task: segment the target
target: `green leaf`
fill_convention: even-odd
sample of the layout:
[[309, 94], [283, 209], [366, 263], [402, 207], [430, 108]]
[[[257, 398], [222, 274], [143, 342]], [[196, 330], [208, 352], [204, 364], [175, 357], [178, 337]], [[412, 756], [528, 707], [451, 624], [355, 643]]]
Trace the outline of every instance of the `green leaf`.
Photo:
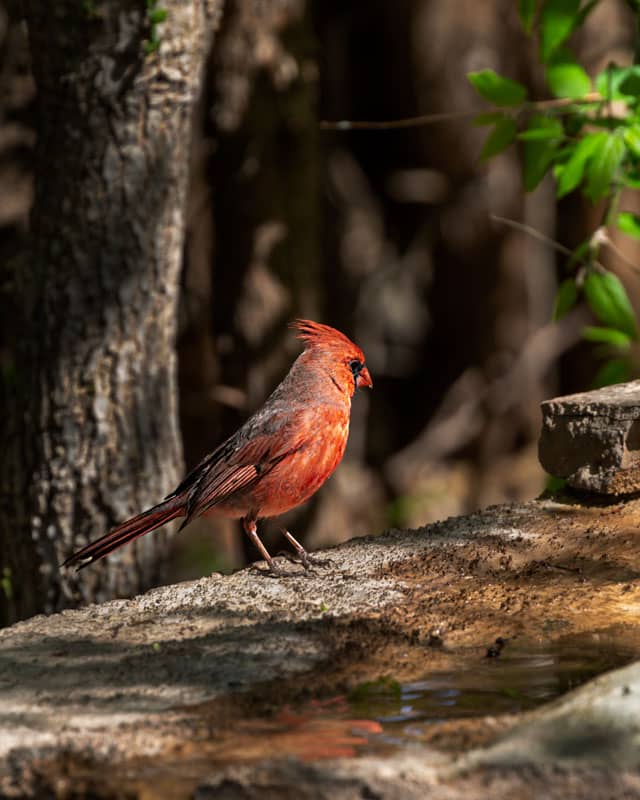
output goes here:
[[622, 231], [633, 238], [640, 239], [640, 216], [637, 215], [631, 212], [620, 212], [616, 220], [617, 227]]
[[480, 114], [475, 117], [471, 123], [475, 126], [482, 126], [486, 125], [493, 124], [505, 118], [504, 112], [488, 112], [486, 113]]
[[590, 120], [586, 114], [581, 112], [585, 111], [588, 106], [584, 105], [575, 108], [571, 115], [565, 118], [564, 123], [565, 130], [567, 135], [573, 137], [577, 137], [580, 135], [585, 124], [589, 124]]
[[575, 189], [580, 183], [583, 177], [587, 162], [595, 151], [608, 136], [606, 132], [600, 132], [585, 135], [578, 143], [569, 159], [563, 167], [558, 179], [557, 196], [562, 197]]
[[619, 89], [624, 96], [637, 98], [640, 94], [640, 75], [636, 69], [633, 73], [624, 78], [620, 84]]
[[498, 106], [513, 106], [523, 103], [527, 96], [527, 89], [522, 84], [499, 75], [493, 69], [486, 69], [481, 71], [468, 73], [467, 77], [478, 93], [485, 99]]
[[618, 67], [614, 65], [610, 65], [596, 76], [595, 81], [595, 85], [596, 91], [606, 98], [612, 100], [616, 100], [627, 99], [631, 96], [636, 97], [640, 94], [640, 65], [636, 65], [625, 67]]
[[485, 142], [480, 155], [480, 159], [484, 161], [496, 155], [504, 150], [514, 141], [517, 130], [516, 121], [506, 117], [498, 122], [487, 138]]
[[570, 34], [578, 20], [580, 0], [546, 0], [543, 8], [541, 20], [541, 55], [543, 62], [547, 63], [555, 51], [566, 39]]
[[591, 264], [594, 257], [594, 246], [590, 236], [590, 238], [584, 241], [573, 250], [567, 264], [568, 269], [572, 269], [580, 265]]
[[554, 156], [558, 146], [556, 140], [540, 140], [525, 142], [523, 170], [523, 179], [525, 190], [529, 192], [534, 190], [542, 180], [552, 164]]
[[634, 157], [640, 158], [640, 125], [632, 125], [624, 130], [623, 138], [628, 148]]
[[532, 191], [539, 184], [551, 165], [558, 149], [562, 132], [557, 119], [543, 115], [537, 114], [530, 118], [528, 131], [541, 130], [552, 130], [558, 137], [544, 138], [537, 137], [529, 141], [525, 140], [523, 166], [523, 180], [526, 191]]
[[622, 184], [627, 187], [634, 189], [640, 189], [640, 173], [636, 172], [632, 174], [627, 173], [623, 176], [622, 180]]
[[600, 368], [593, 381], [592, 388], [601, 388], [601, 387], [625, 382], [629, 380], [631, 376], [631, 372], [629, 362], [625, 359], [620, 358], [616, 359], [612, 359], [606, 363]]
[[163, 23], [167, 19], [168, 13], [167, 9], [163, 8], [158, 8], [156, 7], [148, 12], [148, 18], [152, 25]]
[[522, 24], [525, 31], [528, 35], [531, 34], [535, 12], [536, 0], [519, 0], [519, 13]]
[[552, 139], [558, 139], [558, 133], [551, 129], [536, 129], [534, 130], [530, 130], [524, 131], [518, 134], [517, 139], [525, 141], [536, 141]]
[[544, 484], [545, 491], [551, 494], [558, 494], [565, 490], [567, 483], [566, 479], [560, 478], [546, 473], [545, 480], [545, 486]]
[[574, 307], [578, 298], [578, 290], [574, 278], [567, 278], [558, 286], [553, 314], [553, 320], [556, 321], [560, 319]]
[[626, 151], [624, 143], [621, 137], [615, 134], [605, 134], [602, 141], [597, 144], [586, 166], [586, 187], [583, 193], [594, 202], [606, 195], [622, 161]]
[[612, 328], [588, 326], [582, 329], [582, 338], [588, 341], [606, 343], [622, 349], [628, 349], [631, 341], [630, 337], [624, 332]]
[[608, 327], [624, 332], [632, 339], [637, 339], [637, 330], [634, 312], [624, 287], [618, 278], [612, 272], [598, 272], [593, 270], [587, 273], [583, 286], [584, 293], [588, 303], [597, 318]]
[[552, 93], [557, 97], [581, 98], [591, 91], [591, 80], [585, 71], [575, 60], [570, 52], [565, 48], [561, 48], [551, 59], [546, 71], [546, 79]]
[[519, 134], [517, 138], [526, 141], [534, 141], [546, 139], [560, 139], [564, 137], [564, 132], [562, 124], [559, 120], [552, 118], [548, 118], [548, 125], [533, 127]]

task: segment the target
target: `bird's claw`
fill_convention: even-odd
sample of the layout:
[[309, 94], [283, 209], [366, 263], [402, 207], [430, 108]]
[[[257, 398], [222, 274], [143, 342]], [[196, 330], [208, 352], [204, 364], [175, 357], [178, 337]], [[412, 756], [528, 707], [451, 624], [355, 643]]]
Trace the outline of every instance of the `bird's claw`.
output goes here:
[[254, 563], [250, 565], [250, 570], [259, 574], [264, 577], [275, 578], [299, 577], [301, 573], [297, 572], [281, 570], [276, 564], [267, 564], [266, 568], [258, 566], [258, 564]]
[[326, 559], [322, 559], [309, 555], [304, 549], [300, 552], [292, 553], [289, 551], [283, 550], [278, 552], [278, 556], [281, 556], [287, 559], [290, 563], [300, 564], [304, 567], [305, 571], [309, 571], [312, 566], [316, 566], [321, 567], [330, 566], [330, 561]]
[[313, 567], [326, 567], [330, 566], [331, 562], [327, 559], [323, 559], [312, 556], [306, 553], [300, 555], [300, 562], [303, 566], [306, 571], [308, 571]]

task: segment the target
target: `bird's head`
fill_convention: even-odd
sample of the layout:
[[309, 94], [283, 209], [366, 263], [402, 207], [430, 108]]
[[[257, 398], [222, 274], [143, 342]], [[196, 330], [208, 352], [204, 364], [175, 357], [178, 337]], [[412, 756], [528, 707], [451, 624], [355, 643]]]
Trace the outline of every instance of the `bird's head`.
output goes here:
[[370, 374], [365, 364], [365, 358], [361, 349], [347, 337], [339, 331], [329, 326], [309, 320], [300, 319], [291, 324], [298, 333], [298, 337], [305, 342], [305, 354], [309, 354], [310, 358], [321, 361], [328, 366], [331, 379], [342, 391], [347, 391], [350, 397], [357, 387], [373, 387]]

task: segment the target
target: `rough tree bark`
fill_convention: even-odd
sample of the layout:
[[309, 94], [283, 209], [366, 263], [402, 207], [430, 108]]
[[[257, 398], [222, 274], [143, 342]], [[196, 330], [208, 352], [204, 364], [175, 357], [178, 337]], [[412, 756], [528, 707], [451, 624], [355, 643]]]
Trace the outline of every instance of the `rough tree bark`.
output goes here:
[[177, 426], [174, 341], [192, 108], [210, 35], [219, 18], [222, 0], [162, 0], [167, 20], [154, 29], [160, 46], [151, 49], [153, 8], [139, 0], [59, 0], [54, 4], [26, 0], [24, 10], [30, 34], [33, 68], [40, 95], [35, 197], [28, 257], [14, 268], [14, 293], [24, 312], [22, 330], [16, 330], [10, 365], [4, 370], [2, 487], [0, 510], [0, 555], [4, 622], [86, 601], [138, 591], [157, 579], [164, 538], [150, 537], [78, 577], [57, 567], [65, 555], [133, 512], [158, 501], [176, 482], [183, 467]]

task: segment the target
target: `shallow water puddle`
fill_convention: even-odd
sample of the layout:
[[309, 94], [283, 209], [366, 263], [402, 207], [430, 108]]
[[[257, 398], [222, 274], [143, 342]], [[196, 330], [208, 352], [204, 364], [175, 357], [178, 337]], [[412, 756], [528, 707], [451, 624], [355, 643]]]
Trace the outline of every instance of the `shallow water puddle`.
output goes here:
[[[637, 658], [637, 650], [625, 648], [628, 636], [607, 636], [590, 635], [569, 636], [557, 643], [543, 643], [514, 639], [489, 647], [490, 656], [477, 649], [468, 652], [438, 650], [438, 667], [402, 685], [388, 676], [360, 685], [349, 693], [292, 707], [283, 706], [262, 717], [231, 717], [224, 726], [208, 725], [206, 709], [189, 735], [181, 736], [160, 758], [133, 759], [112, 781], [122, 795], [152, 797], [156, 800], [174, 800], [188, 796], [215, 768], [291, 757], [310, 762], [334, 758], [352, 758], [364, 755], [380, 756], [425, 744], [440, 751], [454, 753], [491, 742], [515, 721], [514, 713], [530, 710], [606, 671], [623, 665]], [[66, 759], [50, 764], [51, 773], [76, 786], [91, 785], [95, 775], [91, 765]], [[110, 783], [104, 796], [122, 796], [110, 794]], [[425, 665], [430, 653], [425, 650]]]
[[[373, 716], [383, 728], [377, 742], [399, 746], [428, 737], [431, 727], [438, 723], [527, 711], [552, 700], [606, 671], [626, 664], [633, 660], [633, 654], [600, 642], [586, 641], [584, 636], [571, 641], [544, 645], [530, 642], [497, 640], [485, 657], [464, 660], [449, 669], [429, 672], [424, 678], [400, 685], [386, 679], [361, 687], [351, 695], [351, 711], [364, 716]], [[370, 738], [368, 743], [375, 744], [377, 740]]]
[[[312, 701], [302, 706], [281, 708], [266, 719], [240, 719], [230, 731], [207, 742], [206, 749], [212, 760], [227, 762], [252, 760], [275, 755], [292, 756], [311, 761], [325, 758], [346, 757], [391, 750], [429, 741], [445, 749], [457, 749], [465, 746], [471, 721], [530, 710], [563, 694], [601, 673], [633, 661], [633, 653], [613, 646], [611, 642], [579, 635], [554, 644], [499, 640], [482, 655], [476, 648], [472, 654], [441, 653], [440, 664], [448, 664], [446, 669], [432, 670], [410, 682], [402, 684], [387, 676], [354, 688], [350, 693], [322, 701]], [[444, 726], [446, 733], [444, 738], [440, 735]]]

